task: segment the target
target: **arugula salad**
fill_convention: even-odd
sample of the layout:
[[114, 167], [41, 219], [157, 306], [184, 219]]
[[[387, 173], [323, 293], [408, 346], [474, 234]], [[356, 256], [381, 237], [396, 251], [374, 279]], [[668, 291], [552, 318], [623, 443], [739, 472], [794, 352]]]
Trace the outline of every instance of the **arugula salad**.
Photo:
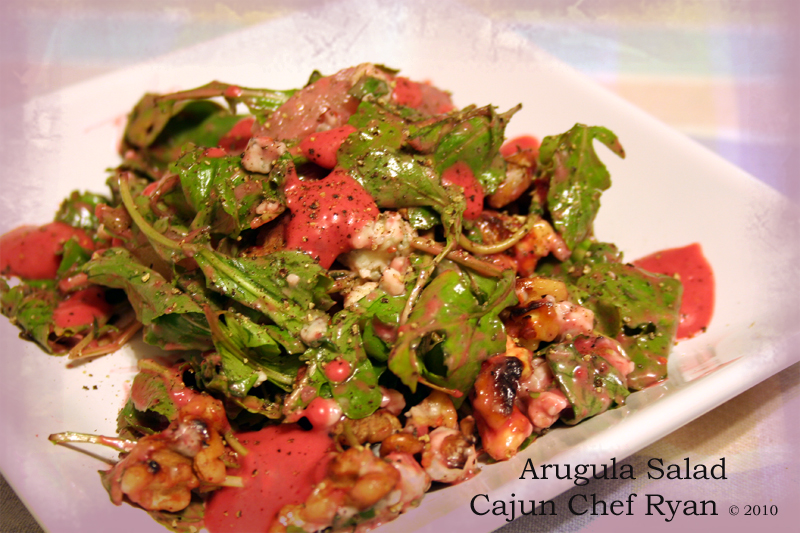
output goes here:
[[118, 463], [100, 475], [113, 503], [135, 503], [173, 531], [361, 531], [376, 527], [417, 505], [432, 485], [457, 483], [478, 474], [481, 464], [509, 459], [557, 423], [571, 425], [625, 403], [627, 395], [667, 378], [667, 359], [680, 322], [682, 281], [626, 263], [616, 246], [595, 239], [592, 225], [611, 177], [595, 150], [596, 141], [621, 158], [625, 153], [615, 134], [603, 127], [582, 125], [542, 138], [505, 139], [504, 129], [519, 107], [501, 111], [490, 105], [455, 108], [449, 93], [380, 65], [363, 64], [326, 76], [314, 71], [303, 88], [288, 90], [249, 88], [217, 82], [171, 94], [146, 94], [131, 110], [120, 147], [121, 164], [109, 172], [106, 194], [77, 191], [63, 201], [52, 223], [10, 231], [0, 239], [0, 303], [3, 313], [46, 352], [74, 359], [98, 357], [116, 351], [137, 335], [164, 351], [164, 359], [142, 359], [114, 437], [64, 432], [50, 436], [53, 443], [84, 442], [110, 446], [121, 453]]

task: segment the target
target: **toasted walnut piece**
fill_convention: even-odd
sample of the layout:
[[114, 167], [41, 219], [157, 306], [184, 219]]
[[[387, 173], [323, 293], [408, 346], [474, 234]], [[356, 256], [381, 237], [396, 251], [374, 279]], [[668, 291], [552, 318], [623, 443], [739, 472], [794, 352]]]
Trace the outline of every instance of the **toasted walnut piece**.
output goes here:
[[410, 408], [407, 414], [407, 427], [413, 427], [417, 430], [418, 434], [424, 434], [428, 432], [428, 428], [442, 427], [457, 428], [457, 414], [452, 401], [448, 395], [439, 391], [432, 391], [430, 395], [417, 405]]
[[450, 468], [463, 468], [471, 454], [475, 454], [470, 442], [460, 433], [455, 433], [445, 437], [442, 441], [440, 451], [442, 457], [446, 465]]
[[388, 468], [381, 469], [381, 471], [367, 473], [358, 479], [349, 494], [349, 498], [359, 510], [363, 510], [372, 506], [387, 495], [391, 490], [395, 488], [400, 476], [397, 470], [387, 463]]
[[140, 505], [147, 510], [163, 510], [171, 512], [176, 512], [183, 509], [188, 505], [191, 498], [191, 490], [199, 486], [199, 482], [193, 471], [191, 459], [169, 450], [162, 446], [160, 442], [155, 444], [153, 451], [130, 465], [124, 464], [120, 479], [119, 486], [122, 492], [132, 501]]
[[524, 166], [509, 162], [507, 165], [506, 177], [497, 188], [495, 192], [487, 197], [488, 204], [493, 208], [499, 209], [518, 199], [531, 186], [533, 179], [531, 169]]
[[474, 417], [470, 415], [463, 418], [459, 423], [459, 428], [462, 434], [473, 439], [476, 432], [476, 425]]
[[504, 355], [497, 355], [483, 362], [479, 375], [475, 382], [470, 398], [484, 451], [497, 460], [505, 460], [516, 454], [518, 448], [533, 431], [533, 426], [515, 403], [523, 368], [522, 362], [515, 357], [508, 357]]
[[349, 440], [348, 433], [360, 444], [368, 443], [373, 444], [381, 442], [393, 434], [400, 430], [402, 426], [396, 416], [384, 409], [381, 409], [362, 419], [354, 420], [346, 418], [340, 421], [333, 427], [332, 432], [334, 439], [344, 446], [353, 445]]
[[477, 458], [477, 453], [471, 438], [466, 437], [459, 430], [441, 427], [433, 430], [430, 434], [430, 441], [423, 452], [420, 464], [430, 476], [432, 480], [447, 483], [454, 483], [471, 477], [477, 471], [475, 463]]
[[410, 433], [402, 433], [396, 433], [383, 440], [381, 443], [380, 453], [381, 457], [385, 457], [393, 453], [407, 453], [411, 455], [415, 455], [421, 452], [424, 446], [422, 442], [415, 436]]
[[530, 277], [526, 278], [518, 278], [516, 282], [515, 291], [520, 302], [519, 306], [523, 306], [533, 301], [542, 299], [549, 295], [554, 297], [556, 302], [566, 300], [568, 296], [568, 292], [565, 283], [561, 281], [543, 277]]
[[210, 436], [207, 446], [202, 449], [194, 458], [193, 466], [198, 477], [202, 482], [219, 485], [226, 479], [226, 466], [221, 458], [225, 452], [225, 447], [222, 437], [214, 430]]

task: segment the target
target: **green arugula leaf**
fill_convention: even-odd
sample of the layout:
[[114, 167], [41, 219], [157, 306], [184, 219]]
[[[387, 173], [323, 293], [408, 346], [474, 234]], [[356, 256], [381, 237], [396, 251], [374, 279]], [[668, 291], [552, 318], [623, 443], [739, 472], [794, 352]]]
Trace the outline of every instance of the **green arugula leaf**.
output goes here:
[[218, 146], [220, 140], [245, 116], [232, 114], [225, 109], [209, 101], [200, 101], [190, 103], [171, 119], [159, 136], [143, 153], [147, 162], [157, 168], [164, 169], [179, 158], [188, 146], [192, 145], [209, 148]]
[[124, 290], [136, 314], [137, 318], [144, 326], [144, 338], [146, 342], [167, 349], [193, 349], [204, 350], [212, 347], [210, 331], [202, 309], [192, 298], [170, 283], [156, 271], [141, 264], [127, 250], [120, 248], [111, 248], [93, 256], [83, 268], [90, 282]]
[[[286, 102], [296, 90], [279, 91], [249, 88], [214, 81], [198, 88], [162, 95], [148, 93], [136, 104], [129, 117], [124, 136], [125, 141], [138, 148], [146, 148], [152, 145], [164, 134], [169, 138], [179, 133], [184, 134], [188, 130], [192, 130], [194, 135], [217, 134], [220, 128], [213, 126], [204, 130], [202, 123], [213, 116], [222, 114], [224, 110], [220, 105], [206, 99], [223, 96], [233, 110], [238, 103], [244, 104], [263, 123], [267, 114]], [[172, 119], [182, 114], [186, 115], [178, 120], [185, 123], [172, 125]], [[172, 131], [166, 132], [168, 124]], [[205, 146], [215, 146], [215, 142]], [[231, 128], [235, 121], [230, 124]]]
[[367, 97], [378, 99], [391, 93], [391, 88], [385, 80], [369, 76], [361, 76], [356, 82], [350, 90], [348, 91], [350, 95], [359, 100], [363, 100]]
[[[268, 316], [278, 326], [296, 337], [307, 324], [316, 318], [328, 319], [324, 311], [332, 306], [333, 302], [326, 292], [332, 282], [325, 271], [310, 256], [298, 251], [282, 251], [258, 258], [230, 258], [208, 249], [202, 249], [194, 257], [206, 277], [208, 287]], [[291, 283], [297, 277], [296, 283]]]
[[547, 177], [550, 183], [547, 196], [548, 208], [555, 228], [563, 238], [570, 251], [580, 242], [592, 235], [593, 223], [600, 205], [600, 197], [602, 192], [610, 187], [611, 183], [609, 173], [594, 151], [593, 142], [596, 138], [620, 157], [624, 157], [624, 151], [617, 138], [610, 130], [597, 126], [590, 127], [577, 123], [572, 129], [560, 135], [545, 137], [541, 144], [539, 154], [539, 167], [543, 176]]
[[577, 303], [594, 311], [597, 318], [598, 328], [602, 333], [618, 340], [636, 367], [627, 377], [629, 389], [640, 390], [667, 377], [667, 360], [672, 348], [679, 323], [679, 313], [682, 294], [681, 282], [669, 276], [651, 273], [628, 264], [606, 263], [596, 265], [574, 283], [579, 295]]
[[435, 170], [440, 174], [458, 161], [466, 162], [481, 185], [485, 194], [492, 194], [505, 178], [505, 162], [499, 151], [504, 141], [504, 130], [510, 118], [522, 107], [518, 105], [505, 113], [499, 115], [493, 107], [489, 106], [475, 110], [463, 116], [455, 115], [457, 122], [445, 133], [436, 147], [434, 157], [436, 163]]
[[53, 350], [48, 341], [53, 328], [53, 313], [59, 300], [55, 288], [54, 282], [50, 281], [39, 282], [35, 281], [22, 282], [10, 288], [5, 279], [0, 278], [0, 310], [2, 314], [10, 319], [11, 323], [17, 325], [22, 331], [21, 336], [26, 337], [36, 342], [49, 354], [53, 354]]
[[395, 296], [390, 295], [381, 289], [377, 289], [374, 293], [359, 301], [356, 305], [356, 311], [360, 316], [359, 322], [362, 332], [362, 340], [366, 353], [373, 359], [383, 363], [388, 361], [394, 340], [397, 335], [400, 316], [405, 306], [407, 298], [406, 294]]
[[[496, 278], [488, 299], [483, 302], [472, 290], [472, 284], [469, 277], [449, 263], [444, 263], [440, 272], [423, 291], [415, 308], [410, 315], [408, 323], [400, 327], [397, 339], [389, 357], [389, 369], [399, 377], [413, 392], [421, 378], [430, 383], [451, 391], [459, 391], [462, 396], [455, 395], [458, 402], [463, 401], [463, 396], [472, 386], [480, 370], [481, 363], [489, 357], [505, 350], [506, 335], [504, 327], [498, 316], [503, 309], [517, 303], [513, 270], [506, 271], [501, 278]], [[422, 353], [424, 341], [430, 342], [431, 333], [442, 339], [429, 354]], [[491, 283], [486, 277], [485, 284]]]
[[[285, 203], [282, 190], [282, 183], [250, 173], [241, 166], [241, 156], [208, 157], [201, 147], [189, 151], [179, 158], [171, 167], [171, 171], [179, 175], [182, 188], [187, 201], [196, 214], [191, 224], [192, 229], [201, 229], [209, 227], [212, 233], [223, 234], [235, 239], [244, 230], [264, 224], [272, 220], [285, 210]], [[262, 208], [268, 204], [273, 207], [266, 211]]]
[[575, 346], [575, 340], [563, 343], [550, 345], [545, 350], [545, 356], [557, 383], [569, 402], [571, 408], [562, 414], [562, 419], [565, 423], [573, 425], [589, 417], [602, 413], [614, 405], [623, 405], [629, 392], [619, 371], [599, 355], [591, 354], [585, 355], [579, 352]]
[[[329, 331], [328, 339], [318, 346], [310, 348], [303, 354], [302, 359], [308, 362], [307, 380], [306, 384], [315, 388], [318, 396], [331, 397], [336, 400], [347, 417], [353, 419], [363, 418], [371, 414], [380, 407], [382, 396], [378, 383], [379, 373], [368, 358], [363, 346], [359, 324], [361, 318], [359, 313], [345, 310], [334, 315]], [[325, 365], [337, 359], [347, 362], [350, 367], [350, 376], [341, 383], [331, 381], [324, 372]], [[294, 398], [295, 403], [290, 409], [305, 405]]]
[[683, 287], [679, 280], [669, 276], [651, 273], [630, 264], [622, 264], [621, 255], [613, 245], [586, 241], [576, 247], [576, 251], [570, 259], [557, 268], [549, 264], [537, 270], [537, 274], [555, 277], [567, 283], [571, 301], [588, 308], [594, 312], [597, 331], [618, 341], [635, 364], [635, 369], [627, 378], [630, 389], [640, 390], [667, 377], [667, 360], [672, 348], [679, 323], [679, 313]]
[[61, 204], [55, 216], [55, 221], [63, 222], [73, 227], [80, 228], [90, 232], [93, 232], [97, 230], [99, 222], [94, 213], [98, 204], [109, 204], [110, 200], [103, 196], [88, 192], [81, 193], [78, 191], [73, 191]]
[[242, 314], [224, 312], [219, 318], [209, 314], [213, 340], [220, 357], [221, 371], [227, 384], [226, 394], [240, 398], [245, 398], [253, 387], [257, 386], [265, 381], [269, 381], [286, 391], [290, 391], [298, 370], [302, 365], [296, 357], [283, 357], [280, 348], [262, 326], [253, 322]]
[[76, 238], [73, 237], [63, 243], [62, 258], [57, 273], [57, 278], [62, 279], [74, 272], [78, 269], [90, 259], [91, 253], [79, 245]]
[[462, 194], [443, 186], [430, 158], [401, 151], [404, 140], [403, 128], [405, 124], [402, 118], [391, 113], [373, 102], [361, 102], [357, 113], [352, 116], [348, 123], [360, 129], [348, 137], [339, 150], [339, 165], [347, 169], [350, 173], [370, 194], [380, 208], [431, 207], [439, 213], [449, 240], [461, 233], [462, 216], [467, 204]]
[[441, 218], [437, 212], [431, 208], [427, 207], [411, 207], [407, 209], [407, 215], [409, 224], [414, 228], [418, 230], [427, 230], [441, 224]]
[[187, 388], [182, 378], [182, 374], [187, 365], [179, 365], [175, 367], [168, 367], [149, 359], [141, 359], [138, 364], [139, 371], [134, 378], [131, 388], [130, 402], [133, 409], [141, 414], [150, 411], [161, 415], [171, 422], [176, 418], [180, 408], [176, 403], [173, 395], [183, 393]]

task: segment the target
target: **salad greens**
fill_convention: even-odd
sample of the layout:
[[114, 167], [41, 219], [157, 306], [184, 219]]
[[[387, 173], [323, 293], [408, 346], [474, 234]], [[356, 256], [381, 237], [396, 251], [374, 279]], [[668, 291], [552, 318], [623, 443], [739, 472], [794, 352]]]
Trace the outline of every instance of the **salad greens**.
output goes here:
[[[493, 458], [506, 458], [520, 446], [493, 454], [491, 440], [501, 430], [481, 409], [484, 402], [505, 402], [495, 410], [509, 416], [521, 408], [533, 413], [547, 397], [563, 399], [561, 419], [570, 425], [624, 403], [629, 393], [666, 378], [666, 361], [677, 330], [682, 287], [678, 280], [625, 264], [615, 246], [595, 240], [593, 223], [611, 176], [593, 148], [597, 140], [621, 158], [625, 154], [616, 136], [607, 128], [578, 124], [563, 134], [545, 137], [537, 151], [525, 147], [502, 155], [506, 125], [521, 106], [500, 113], [494, 106], [454, 108], [448, 93], [398, 77], [396, 70], [365, 64], [327, 78], [316, 71], [304, 88], [279, 91], [216, 83], [167, 95], [146, 94], [130, 112], [121, 149], [122, 163], [109, 174], [107, 195], [76, 191], [64, 201], [49, 229], [67, 236], [43, 247], [58, 267], [43, 279], [12, 258], [3, 258], [0, 294], [1, 312], [48, 352], [82, 359], [114, 351], [141, 327], [144, 341], [181, 357], [176, 366], [144, 359], [118, 423], [126, 452], [136, 440], [163, 435], [181, 421], [184, 395], [208, 394], [224, 406], [226, 421], [236, 431], [277, 423], [304, 421], [319, 400], [350, 420], [368, 419], [386, 408], [389, 389], [413, 406], [432, 391], [445, 396], [462, 419], [476, 419], [484, 448]], [[202, 506], [195, 497], [180, 515], [158, 507], [149, 508], [162, 523], [202, 525]], [[326, 184], [331, 158], [343, 189], [333, 192], [310, 184]], [[541, 362], [550, 384], [535, 390], [529, 374]], [[7, 245], [29, 246], [31, 231], [2, 237]], [[502, 201], [511, 180], [522, 176], [527, 188]], [[520, 276], [517, 262], [533, 253], [534, 275]], [[343, 250], [329, 269], [321, 260], [326, 246]], [[113, 499], [119, 478], [103, 474]], [[311, 230], [331, 236], [325, 243], [310, 242]], [[456, 181], [441, 177], [457, 165], [461, 173]], [[503, 208], [489, 211], [482, 202], [488, 197]], [[239, 450], [229, 430], [226, 445]]]

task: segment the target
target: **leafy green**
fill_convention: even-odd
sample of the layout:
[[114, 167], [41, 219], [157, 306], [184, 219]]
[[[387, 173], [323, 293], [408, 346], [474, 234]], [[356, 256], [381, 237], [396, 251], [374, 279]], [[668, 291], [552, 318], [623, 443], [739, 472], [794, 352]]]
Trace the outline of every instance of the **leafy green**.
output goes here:
[[220, 318], [215, 317], [209, 321], [212, 327], [212, 337], [220, 359], [221, 371], [227, 382], [226, 394], [240, 398], [245, 398], [252, 388], [268, 380], [286, 391], [290, 390], [296, 374], [301, 365], [296, 357], [282, 357], [279, 346], [261, 325], [254, 323], [244, 315], [226, 312]]
[[600, 205], [600, 194], [611, 186], [609, 173], [594, 151], [593, 142], [596, 138], [620, 157], [624, 157], [624, 151], [617, 138], [610, 130], [597, 126], [590, 127], [577, 123], [572, 129], [560, 135], [544, 137], [539, 152], [539, 165], [542, 175], [549, 179], [549, 186], [547, 198], [548, 208], [555, 228], [560, 234], [571, 251], [577, 244], [592, 235], [593, 223]]
[[78, 243], [77, 239], [73, 237], [63, 243], [62, 258], [57, 271], [57, 278], [60, 279], [73, 272], [87, 262], [91, 258], [91, 253], [82, 247]]
[[147, 93], [135, 106], [129, 116], [124, 135], [124, 140], [136, 147], [145, 148], [152, 144], [165, 128], [171, 118], [179, 113], [189, 102], [178, 103], [170, 99], [160, 99], [158, 94]]
[[53, 329], [53, 312], [57, 305], [58, 301], [54, 283], [49, 281], [39, 282], [34, 281], [22, 282], [12, 287], [9, 286], [5, 279], [0, 278], [0, 311], [22, 330], [22, 336], [27, 337], [39, 344], [46, 352], [52, 354], [53, 350], [48, 340]]
[[232, 114], [224, 108], [210, 101], [193, 101], [182, 107], [180, 111], [171, 118], [159, 135], [147, 148], [145, 153], [147, 161], [158, 168], [165, 168], [179, 157], [187, 144], [205, 147], [214, 147], [218, 145], [221, 138], [231, 130], [244, 116]]
[[630, 265], [609, 263], [595, 266], [590, 272], [577, 280], [576, 287], [587, 295], [579, 298], [577, 302], [595, 311], [599, 323], [604, 326], [603, 332], [619, 341], [635, 365], [635, 370], [627, 377], [630, 388], [638, 390], [667, 377], [667, 358], [671, 350], [679, 322], [679, 312], [683, 287], [679, 281], [669, 276], [651, 273]]
[[407, 298], [405, 294], [397, 296], [390, 295], [381, 290], [377, 290], [372, 297], [366, 297], [357, 303], [356, 311], [360, 314], [360, 322], [362, 333], [362, 338], [365, 350], [370, 357], [381, 362], [387, 361], [392, 348], [392, 340], [396, 337], [400, 316], [405, 306]]
[[132, 227], [133, 238], [128, 240], [128, 246], [133, 245], [140, 249], [146, 247], [151, 248], [164, 264], [177, 263], [189, 257], [199, 238], [195, 238], [191, 244], [183, 245], [164, 233], [171, 230], [175, 229], [167, 218], [157, 216], [154, 212], [149, 198], [140, 194], [134, 195], [136, 191], [133, 187], [140, 188], [142, 180], [132, 179], [128, 174], [120, 174], [109, 180], [112, 185], [118, 186], [119, 196], [122, 204], [133, 221]]
[[385, 80], [369, 76], [361, 76], [356, 82], [350, 90], [348, 91], [350, 95], [360, 100], [364, 100], [367, 96], [376, 99], [391, 93], [391, 88]]
[[595, 354], [582, 354], [575, 346], [575, 340], [548, 346], [545, 351], [545, 356], [557, 383], [566, 396], [570, 404], [570, 409], [562, 413], [562, 421], [573, 425], [587, 418], [603, 412], [614, 405], [623, 405], [629, 393], [624, 379], [617, 369], [600, 356]]
[[[238, 119], [217, 104], [206, 99], [216, 97], [224, 97], [232, 109], [239, 103], [245, 104], [262, 123], [267, 114], [286, 102], [295, 90], [280, 91], [246, 88], [215, 81], [197, 88], [164, 95], [148, 93], [136, 104], [129, 117], [124, 136], [125, 141], [138, 148], [148, 148], [161, 138], [172, 139], [178, 138], [183, 141], [198, 139], [205, 135], [212, 135], [217, 138], [221, 137], [220, 130], [224, 129], [219, 120], [222, 117], [227, 117], [232, 127]], [[207, 141], [206, 146], [215, 146], [216, 142]], [[203, 124], [208, 120], [212, 120], [211, 124]], [[181, 141], [171, 141], [174, 145]], [[228, 128], [221, 133], [227, 132]]]
[[488, 106], [477, 110], [462, 117], [456, 112], [457, 121], [436, 146], [434, 153], [436, 171], [440, 174], [459, 160], [465, 162], [470, 168], [486, 194], [492, 194], [505, 178], [505, 162], [499, 150], [504, 141], [505, 126], [512, 116], [521, 106], [516, 107], [503, 114], [498, 114], [494, 107]]
[[598, 331], [619, 341], [635, 365], [633, 372], [627, 376], [629, 388], [638, 390], [666, 378], [667, 374], [667, 358], [670, 353], [679, 322], [679, 313], [682, 294], [682, 284], [677, 279], [664, 275], [651, 273], [630, 264], [621, 263], [621, 257], [613, 245], [602, 243], [582, 243], [576, 248], [577, 254], [558, 268], [546, 267], [538, 272], [556, 276], [567, 282], [571, 301], [588, 308], [594, 312]]
[[[301, 358], [309, 363], [307, 384], [315, 388], [319, 396], [328, 397], [328, 393], [336, 400], [346, 416], [352, 419], [360, 419], [372, 414], [380, 405], [382, 397], [378, 384], [379, 374], [373, 366], [364, 349], [358, 325], [360, 314], [344, 310], [333, 316], [328, 337], [321, 345], [310, 348]], [[325, 365], [337, 359], [347, 362], [350, 368], [350, 376], [341, 383], [331, 381], [324, 372]]]
[[462, 216], [467, 204], [463, 196], [443, 186], [430, 158], [402, 151], [404, 122], [402, 118], [391, 113], [373, 102], [365, 101], [360, 104], [358, 111], [348, 122], [360, 130], [348, 137], [339, 150], [339, 165], [349, 170], [350, 174], [370, 193], [378, 206], [383, 208], [430, 207], [439, 213], [449, 239], [461, 233]]
[[107, 204], [110, 202], [106, 197], [89, 192], [85, 192], [73, 191], [68, 198], [63, 201], [56, 214], [55, 219], [57, 221], [65, 223], [73, 227], [80, 228], [89, 231], [95, 231], [99, 224], [98, 220], [94, 213], [96, 207], [100, 204]]
[[436, 211], [428, 207], [410, 207], [407, 211], [408, 222], [414, 229], [421, 230], [427, 230], [441, 224], [441, 219]]
[[151, 411], [163, 416], [171, 423], [176, 418], [180, 408], [175, 402], [173, 394], [183, 392], [186, 388], [181, 376], [183, 367], [173, 368], [164, 366], [153, 360], [143, 359], [138, 362], [139, 371], [135, 377], [131, 386], [131, 395], [130, 400], [133, 408], [139, 412]]
[[[445, 389], [465, 394], [471, 387], [480, 370], [481, 363], [490, 356], [503, 352], [505, 348], [505, 330], [498, 316], [502, 310], [518, 302], [514, 291], [515, 281], [513, 271], [505, 271], [501, 278], [496, 278], [491, 282], [487, 279], [486, 284], [495, 284], [485, 300], [472, 290], [472, 284], [468, 276], [448, 262], [439, 274], [433, 278], [420, 297], [406, 324], [399, 328], [397, 340], [389, 357], [389, 369], [399, 377], [413, 392], [420, 378]], [[423, 343], [435, 341], [435, 348], [425, 353]], [[441, 339], [438, 343], [430, 335], [435, 335]]]
[[[171, 170], [179, 175], [182, 188], [186, 199], [196, 215], [191, 224], [191, 229], [201, 229], [209, 227], [212, 233], [225, 234], [235, 239], [242, 231], [268, 222], [285, 210], [281, 183], [248, 173], [241, 165], [241, 157], [235, 156], [209, 157], [201, 147], [187, 152], [172, 165]], [[275, 208], [261, 214], [257, 210], [268, 203], [274, 204]]]
[[202, 309], [192, 298], [170, 283], [156, 271], [141, 264], [127, 250], [120, 248], [110, 248], [94, 256], [83, 268], [90, 282], [124, 290], [136, 314], [137, 318], [144, 326], [144, 338], [146, 342], [167, 349], [195, 349], [204, 350], [211, 347], [211, 334]]
[[[333, 302], [326, 292], [331, 283], [324, 269], [314, 262], [310, 256], [298, 251], [282, 251], [258, 258], [230, 258], [209, 249], [202, 249], [194, 257], [206, 277], [208, 287], [268, 316], [277, 325], [296, 336], [314, 318], [328, 318], [324, 311], [332, 306]], [[298, 277], [297, 284], [290, 283], [290, 274]]]

